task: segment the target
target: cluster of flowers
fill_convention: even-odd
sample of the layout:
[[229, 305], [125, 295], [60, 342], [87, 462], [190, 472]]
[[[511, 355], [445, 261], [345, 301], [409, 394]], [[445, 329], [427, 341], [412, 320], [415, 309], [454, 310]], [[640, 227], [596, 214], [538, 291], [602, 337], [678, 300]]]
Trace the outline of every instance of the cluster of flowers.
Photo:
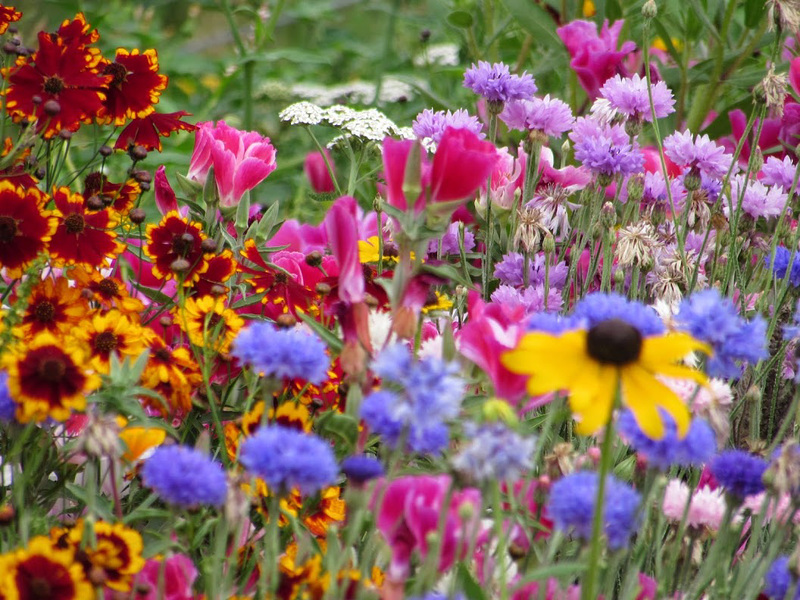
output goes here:
[[[464, 86], [479, 95], [483, 112], [423, 110], [410, 128], [398, 127], [378, 110], [296, 103], [281, 114], [289, 124], [336, 126], [342, 142], [308, 156], [305, 166], [313, 192], [335, 196], [319, 226], [278, 218], [278, 207], [251, 204], [251, 192], [276, 169], [276, 150], [268, 138], [220, 123], [186, 124], [186, 113], [158, 114], [154, 107], [166, 85], [154, 51], [120, 50], [110, 62], [94, 46], [99, 36], [80, 14], [26, 49], [9, 27], [21, 13], [0, 6], [0, 29], [19, 58], [5, 70], [5, 121], [17, 124], [0, 161], [0, 265], [3, 287], [0, 357], [0, 444], [2, 448], [0, 589], [1, 598], [283, 598], [440, 598], [434, 590], [513, 598], [699, 597], [710, 584], [736, 598], [782, 598], [798, 585], [792, 524], [800, 522], [800, 460], [794, 420], [800, 398], [795, 392], [784, 414], [769, 414], [769, 439], [746, 450], [727, 448], [736, 437], [734, 410], [752, 412], [751, 431], [760, 427], [761, 382], [769, 379], [775, 396], [794, 385], [800, 314], [791, 315], [799, 273], [795, 161], [775, 141], [794, 147], [790, 108], [771, 119], [775, 140], [760, 140], [761, 162], [743, 151], [741, 136], [715, 141], [683, 129], [648, 147], [647, 132], [674, 111], [668, 85], [639, 74], [632, 41], [617, 48], [622, 22], [602, 28], [581, 20], [558, 29], [592, 108], [577, 118], [567, 103], [538, 92], [533, 76], [483, 61], [465, 71]], [[194, 130], [195, 148], [176, 193], [163, 166], [152, 174], [140, 166], [164, 135]], [[380, 149], [378, 198], [366, 212], [337, 173], [337, 160], [371, 161]], [[124, 127], [113, 148], [99, 145], [86, 160], [82, 191], [62, 156], [87, 127]], [[577, 164], [558, 167], [550, 142], [567, 135]], [[107, 178], [119, 157], [132, 162], [122, 184]], [[523, 138], [518, 148], [496, 147], [501, 122], [509, 139]], [[791, 81], [800, 80], [800, 58], [790, 65]], [[155, 206], [148, 214], [145, 193], [153, 190]]]

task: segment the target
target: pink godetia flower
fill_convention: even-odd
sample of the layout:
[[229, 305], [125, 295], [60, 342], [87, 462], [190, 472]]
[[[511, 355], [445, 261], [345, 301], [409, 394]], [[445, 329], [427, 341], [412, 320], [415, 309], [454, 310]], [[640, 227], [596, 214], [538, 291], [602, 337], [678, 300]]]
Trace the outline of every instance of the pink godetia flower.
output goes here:
[[[419, 317], [422, 309], [431, 297], [432, 286], [446, 284], [445, 280], [432, 274], [423, 272], [412, 276], [406, 283], [400, 295], [400, 300], [393, 313], [393, 331], [400, 339], [413, 339], [416, 334]], [[427, 264], [434, 264], [433, 260]]]
[[527, 314], [521, 307], [514, 310], [508, 310], [498, 303], [484, 303], [475, 291], [468, 294], [468, 308], [470, 319], [457, 333], [456, 342], [459, 352], [477, 365], [488, 374], [497, 396], [513, 402], [519, 401], [525, 395], [527, 378], [510, 372], [500, 361], [501, 354], [509, 349], [514, 348], [525, 332], [523, 322]]
[[214, 170], [214, 177], [219, 195], [220, 205], [223, 209], [237, 206], [246, 192], [257, 186], [276, 168], [276, 151], [269, 139], [256, 132], [241, 131], [229, 126], [222, 120], [216, 124], [209, 122], [200, 123], [195, 134], [195, 145], [187, 178], [200, 183], [204, 183], [211, 166]]
[[[333, 160], [329, 152], [325, 148], [324, 153], [318, 152], [311, 152], [306, 155], [304, 162], [304, 171], [314, 192], [319, 194], [324, 193], [333, 193], [335, 190], [335, 185], [331, 175], [333, 171], [334, 165]], [[331, 167], [329, 172], [328, 164]]]
[[453, 481], [448, 475], [431, 476], [420, 475], [402, 477], [389, 482], [381, 482], [377, 487], [373, 501], [380, 501], [377, 516], [377, 526], [392, 550], [392, 559], [386, 574], [388, 579], [402, 582], [408, 576], [411, 557], [416, 551], [423, 561], [427, 559], [429, 551], [429, 536], [438, 532], [440, 520], [444, 517], [444, 526], [438, 550], [438, 571], [443, 572], [449, 569], [456, 561], [464, 558], [468, 550], [472, 537], [478, 533], [481, 498], [480, 491], [474, 488], [452, 491]]
[[610, 27], [606, 19], [598, 36], [597, 24], [589, 21], [577, 20], [557, 29], [557, 33], [565, 45], [571, 57], [570, 67], [574, 70], [582, 87], [592, 101], [598, 97], [600, 88], [610, 78], [618, 74], [626, 78], [630, 73], [626, 59], [631, 58], [637, 46], [633, 41], [625, 41], [618, 50], [620, 32], [624, 24], [622, 20], [614, 22]]
[[[469, 130], [448, 128], [443, 135], [431, 164], [418, 147], [412, 152], [415, 142], [407, 140], [384, 139], [383, 146], [384, 175], [386, 183], [386, 193], [388, 204], [403, 212], [413, 208], [414, 214], [419, 214], [425, 209], [428, 197], [432, 203], [441, 203], [467, 200], [486, 182], [498, 159], [498, 152], [493, 144], [481, 140]], [[418, 189], [416, 198], [407, 198], [405, 188], [410, 192], [412, 188]], [[413, 156], [418, 156], [419, 165], [409, 164], [409, 160], [415, 160]], [[407, 180], [407, 174], [419, 180]]]
[[160, 165], [156, 170], [154, 180], [154, 194], [157, 207], [162, 215], [165, 215], [172, 211], [179, 211], [176, 195], [167, 178], [164, 165]]
[[338, 268], [337, 294], [339, 301], [335, 309], [342, 329], [344, 346], [340, 359], [343, 370], [347, 373], [360, 373], [364, 370], [367, 356], [372, 353], [369, 331], [369, 312], [365, 302], [365, 284], [363, 267], [359, 261], [358, 208], [355, 198], [344, 196], [335, 201], [329, 210], [324, 221], [327, 238]]
[[[543, 591], [539, 582], [532, 582], [525, 584], [514, 591], [511, 596], [511, 600], [539, 600], [543, 598], [545, 600], [579, 600], [581, 597], [581, 589], [579, 585], [568, 585], [565, 589], [556, 578], [548, 578], [546, 585]], [[598, 595], [596, 600], [603, 600], [603, 595]]]
[[135, 582], [137, 591], [141, 588], [142, 592], [137, 592], [137, 598], [144, 600], [194, 600], [195, 596], [192, 590], [194, 582], [198, 575], [198, 571], [190, 558], [182, 554], [175, 554], [163, 560], [148, 559], [143, 568], [136, 577]]
[[475, 205], [482, 215], [485, 211], [487, 195], [491, 201], [493, 208], [504, 210], [510, 210], [514, 207], [520, 196], [524, 180], [525, 154], [520, 143], [518, 157], [511, 156], [507, 148], [499, 148], [497, 161], [492, 172], [490, 184], [488, 191], [482, 191]]

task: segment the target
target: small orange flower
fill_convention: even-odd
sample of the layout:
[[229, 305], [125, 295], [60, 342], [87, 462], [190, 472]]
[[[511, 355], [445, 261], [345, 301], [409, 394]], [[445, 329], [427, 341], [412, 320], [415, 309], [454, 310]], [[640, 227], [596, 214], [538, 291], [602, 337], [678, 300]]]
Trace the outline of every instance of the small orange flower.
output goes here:
[[104, 206], [108, 206], [118, 213], [127, 213], [134, 204], [142, 192], [140, 184], [133, 179], [129, 179], [121, 184], [117, 184], [109, 182], [105, 175], [99, 172], [95, 172], [88, 174], [84, 181], [84, 196], [88, 199], [94, 196], [98, 197]]
[[22, 15], [23, 14], [12, 6], [8, 6], [8, 7], [0, 5], [0, 35], [6, 32], [11, 22], [19, 21]]
[[21, 325], [16, 329], [21, 338], [36, 334], [42, 331], [48, 331], [58, 335], [70, 333], [81, 321], [89, 311], [88, 303], [81, 293], [79, 288], [69, 286], [69, 281], [64, 277], [60, 277], [54, 280], [48, 277], [32, 289], [27, 308], [23, 314]]
[[103, 574], [102, 579], [104, 587], [126, 593], [132, 589], [133, 578], [146, 564], [142, 556], [143, 548], [142, 537], [138, 532], [119, 523], [112, 524], [100, 520], [93, 524], [94, 544], [81, 546], [84, 535], [84, 522], [80, 519], [69, 532], [65, 541], [74, 549], [77, 557], [83, 565], [84, 571], [87, 576], [94, 570], [100, 570]]
[[164, 417], [184, 415], [191, 411], [192, 405], [192, 395], [202, 382], [202, 375], [188, 348], [182, 347], [170, 348], [160, 337], [153, 335], [148, 344], [150, 353], [147, 365], [142, 375], [142, 386], [159, 393], [166, 402], [166, 406], [154, 399], [150, 398], [143, 399], [146, 405], [160, 412]]
[[116, 277], [104, 277], [100, 271], [94, 270], [74, 269], [71, 273], [84, 293], [88, 294], [93, 304], [105, 310], [115, 308], [123, 313], [140, 315], [144, 310], [144, 304], [139, 300], [130, 296], [124, 283]]
[[46, 249], [57, 226], [57, 221], [52, 212], [44, 208], [50, 198], [34, 187], [25, 189], [7, 181], [0, 181], [0, 267], [6, 267], [9, 277], [19, 278], [25, 269]]
[[234, 311], [226, 307], [224, 298], [220, 297], [205, 296], [200, 298], [191, 298], [186, 301], [182, 310], [178, 310], [178, 315], [176, 319], [179, 325], [187, 334], [191, 343], [197, 346], [210, 348], [217, 352], [224, 354], [228, 352], [231, 344], [244, 324], [244, 320]]
[[190, 222], [175, 211], [171, 211], [157, 224], [149, 224], [146, 234], [148, 243], [144, 247], [144, 253], [154, 262], [153, 273], [157, 278], [183, 280], [183, 285], [188, 286], [200, 279], [200, 275], [208, 269], [208, 260], [201, 244], [206, 238], [200, 223]]
[[112, 353], [116, 353], [121, 360], [127, 356], [135, 359], [144, 351], [149, 337], [156, 335], [150, 330], [142, 327], [135, 321], [116, 310], [111, 310], [105, 313], [95, 313], [91, 319], [84, 326], [76, 331], [76, 335], [85, 341], [90, 348], [92, 357], [91, 364], [99, 372], [108, 374], [110, 367], [110, 358]]

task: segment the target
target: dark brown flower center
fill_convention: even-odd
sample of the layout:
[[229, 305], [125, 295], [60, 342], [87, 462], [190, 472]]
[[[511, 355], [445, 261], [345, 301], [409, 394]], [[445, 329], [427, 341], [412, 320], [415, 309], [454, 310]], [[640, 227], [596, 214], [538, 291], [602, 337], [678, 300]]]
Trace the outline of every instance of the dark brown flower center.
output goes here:
[[117, 348], [118, 344], [118, 338], [113, 332], [105, 331], [100, 333], [95, 337], [94, 344], [95, 349], [101, 353], [108, 354]]
[[589, 356], [601, 363], [622, 366], [635, 362], [639, 358], [642, 347], [642, 335], [634, 326], [620, 319], [610, 319], [601, 322], [591, 328], [588, 333], [587, 342], [587, 351]]
[[14, 240], [18, 233], [18, 229], [16, 220], [8, 216], [0, 216], [0, 243], [9, 243]]
[[28, 588], [31, 595], [35, 600], [41, 599], [43, 600], [52, 598], [52, 589], [49, 581], [40, 577], [34, 577], [29, 582]]
[[40, 362], [37, 369], [37, 373], [45, 382], [53, 384], [61, 382], [66, 372], [67, 366], [61, 358], [46, 358]]
[[79, 234], [83, 232], [85, 228], [85, 220], [82, 214], [76, 213], [72, 213], [66, 217], [65, 221], [64, 221], [67, 232], [74, 234]]
[[172, 240], [172, 252], [180, 256], [184, 256], [190, 252], [194, 245], [194, 236], [188, 233], [174, 236]]
[[125, 66], [119, 63], [115, 62], [107, 65], [103, 72], [106, 75], [112, 75], [113, 78], [110, 84], [114, 86], [119, 87], [126, 79], [128, 72]]
[[43, 85], [44, 91], [51, 95], [57, 95], [65, 88], [63, 80], [57, 76], [47, 77]]
[[158, 359], [164, 362], [170, 362], [171, 358], [170, 352], [165, 348], [159, 348], [153, 352], [153, 356]]
[[101, 294], [106, 297], [116, 297], [119, 293], [119, 287], [116, 282], [110, 279], [104, 279], [98, 283], [98, 289]]
[[99, 172], [93, 172], [86, 176], [84, 183], [84, 196], [90, 196], [102, 190], [104, 181], [103, 175]]
[[282, 271], [278, 271], [275, 276], [275, 280], [274, 278], [275, 283], [280, 284], [286, 284], [288, 281], [288, 275]]
[[52, 302], [46, 300], [38, 302], [34, 309], [34, 316], [39, 322], [48, 323], [53, 320], [56, 312], [55, 307]]
[[208, 324], [208, 331], [213, 332], [216, 328], [223, 320], [220, 315], [216, 313], [212, 313], [209, 317]]

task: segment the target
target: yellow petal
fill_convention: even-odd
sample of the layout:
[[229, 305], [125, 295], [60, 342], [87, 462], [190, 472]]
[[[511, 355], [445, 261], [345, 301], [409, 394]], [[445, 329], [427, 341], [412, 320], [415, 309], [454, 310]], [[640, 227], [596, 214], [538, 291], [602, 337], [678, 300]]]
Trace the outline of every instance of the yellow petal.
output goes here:
[[683, 437], [688, 429], [690, 418], [688, 409], [675, 392], [659, 381], [652, 374], [638, 364], [634, 364], [622, 369], [623, 402], [633, 411], [638, 425], [647, 436], [653, 439], [661, 439], [664, 434], [664, 424], [657, 408], [662, 408], [673, 417], [677, 426], [678, 436]]
[[576, 415], [580, 417], [576, 429], [579, 434], [588, 435], [596, 433], [607, 424], [611, 416], [619, 380], [618, 368], [612, 365], [598, 365], [596, 369], [586, 377], [587, 383], [590, 376], [594, 385], [588, 385], [582, 380], [573, 389], [569, 399], [570, 407]]
[[706, 375], [700, 371], [683, 365], [662, 365], [656, 370], [657, 374], [676, 379], [690, 379], [702, 386], [707, 387], [708, 385], [708, 379]]
[[708, 345], [701, 342], [686, 333], [678, 332], [662, 336], [648, 337], [643, 340], [641, 352], [638, 363], [650, 371], [659, 373], [662, 366], [677, 363], [692, 352], [699, 351], [711, 355], [711, 349]]
[[538, 369], [531, 376], [526, 387], [531, 395], [538, 395], [553, 391], [566, 390], [572, 391], [577, 388], [585, 387], [593, 383], [594, 378], [589, 375], [597, 369], [597, 363], [584, 354], [557, 361], [546, 360], [538, 363], [545, 368]]

